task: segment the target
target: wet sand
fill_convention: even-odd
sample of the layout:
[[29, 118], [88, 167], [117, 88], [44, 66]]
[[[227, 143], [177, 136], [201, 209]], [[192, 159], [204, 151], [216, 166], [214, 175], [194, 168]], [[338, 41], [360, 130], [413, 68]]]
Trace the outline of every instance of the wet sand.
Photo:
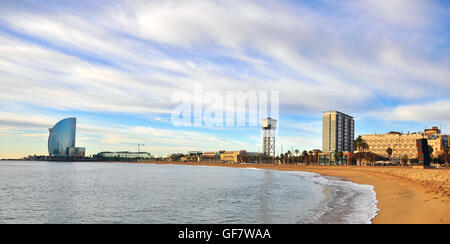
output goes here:
[[244, 164], [202, 163], [156, 162], [144, 162], [146, 163], [167, 164], [196, 165], [217, 166], [222, 167], [259, 168], [276, 170], [299, 171], [314, 172], [325, 176], [342, 177], [358, 184], [366, 184], [374, 186], [378, 201], [378, 215], [371, 221], [375, 224], [450, 224], [450, 169], [419, 169], [392, 167], [340, 166], [312, 166], [290, 165]]

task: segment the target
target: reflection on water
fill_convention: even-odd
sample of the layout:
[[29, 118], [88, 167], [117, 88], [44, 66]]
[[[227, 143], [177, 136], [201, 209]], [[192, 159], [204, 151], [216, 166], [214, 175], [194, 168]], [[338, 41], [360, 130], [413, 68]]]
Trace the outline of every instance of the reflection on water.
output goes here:
[[263, 171], [263, 182], [260, 186], [259, 190], [258, 195], [261, 196], [261, 202], [258, 209], [258, 214], [260, 217], [257, 221], [261, 223], [268, 223], [270, 218], [267, 214], [270, 210], [271, 200], [269, 195], [268, 194], [269, 191], [268, 186], [273, 185], [273, 175], [272, 177], [273, 172], [271, 171]]

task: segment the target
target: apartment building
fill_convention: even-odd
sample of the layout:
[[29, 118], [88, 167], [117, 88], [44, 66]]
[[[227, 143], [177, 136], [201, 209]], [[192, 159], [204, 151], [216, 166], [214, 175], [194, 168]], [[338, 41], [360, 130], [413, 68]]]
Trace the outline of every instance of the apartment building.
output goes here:
[[338, 111], [328, 111], [323, 113], [323, 117], [322, 150], [325, 152], [353, 152], [353, 148], [354, 136], [355, 125], [353, 117]]

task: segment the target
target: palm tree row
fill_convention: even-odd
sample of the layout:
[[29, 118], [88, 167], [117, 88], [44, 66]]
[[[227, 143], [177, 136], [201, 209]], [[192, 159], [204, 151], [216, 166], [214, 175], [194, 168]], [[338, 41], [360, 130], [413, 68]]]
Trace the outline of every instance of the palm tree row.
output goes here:
[[290, 150], [285, 153], [280, 155], [275, 158], [284, 164], [300, 164], [298, 163], [305, 164], [309, 164], [314, 162], [318, 162], [318, 159], [316, 155], [313, 155], [309, 154], [305, 149], [300, 155], [300, 150], [296, 149], [295, 149], [293, 154]]

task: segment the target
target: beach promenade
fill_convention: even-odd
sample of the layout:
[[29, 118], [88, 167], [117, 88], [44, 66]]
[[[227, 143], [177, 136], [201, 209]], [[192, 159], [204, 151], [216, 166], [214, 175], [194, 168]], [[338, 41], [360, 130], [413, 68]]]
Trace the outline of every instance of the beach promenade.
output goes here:
[[399, 223], [406, 224], [450, 224], [450, 169], [417, 169], [402, 167], [380, 167], [358, 166], [314, 166], [292, 165], [252, 164], [238, 164], [208, 163], [204, 162], [196, 163], [166, 162], [149, 161], [143, 163], [170, 164], [190, 165], [194, 166], [197, 165], [244, 168], [249, 167], [275, 170], [298, 171], [314, 172], [326, 176], [338, 177], [345, 180], [349, 180], [356, 183], [372, 185], [377, 195], [379, 209], [378, 214], [373, 220], [373, 224], [395, 224]]

